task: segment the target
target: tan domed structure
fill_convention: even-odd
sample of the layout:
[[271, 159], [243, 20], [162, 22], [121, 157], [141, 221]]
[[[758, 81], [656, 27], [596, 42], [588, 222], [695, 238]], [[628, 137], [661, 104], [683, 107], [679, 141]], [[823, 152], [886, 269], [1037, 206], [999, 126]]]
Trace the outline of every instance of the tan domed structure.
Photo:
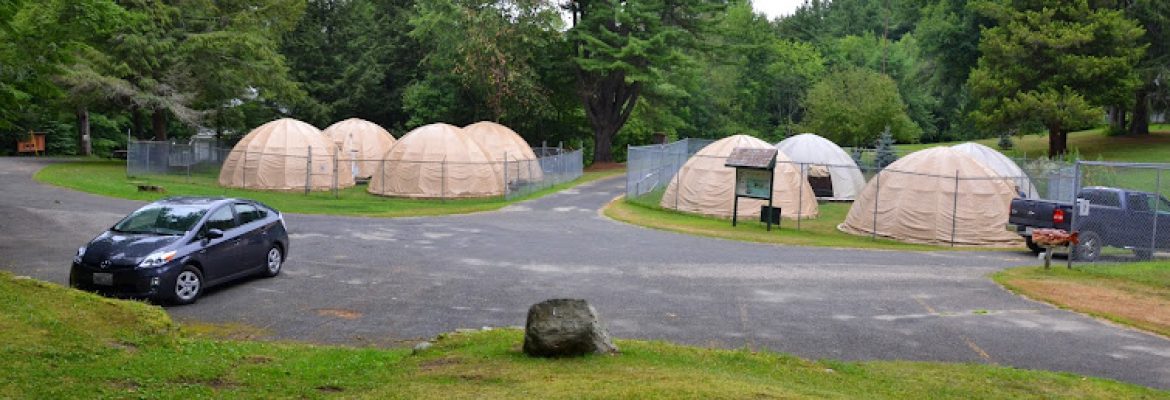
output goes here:
[[543, 179], [543, 173], [538, 159], [530, 146], [521, 136], [506, 126], [491, 121], [482, 121], [464, 127], [463, 132], [480, 144], [483, 149], [487, 151], [493, 160], [507, 166], [505, 173], [509, 182], [522, 181], [538, 181]]
[[331, 190], [335, 184], [340, 188], [354, 186], [352, 174], [342, 173], [335, 177], [334, 144], [312, 125], [290, 118], [283, 118], [265, 124], [254, 129], [236, 144], [223, 163], [218, 180], [221, 186], [237, 188], [268, 190], [303, 190], [307, 187], [311, 190]]
[[962, 144], [951, 146], [956, 150], [967, 153], [994, 171], [1000, 176], [1006, 178], [1011, 178], [1017, 186], [1017, 191], [1023, 193], [1025, 197], [1038, 198], [1040, 195], [1028, 176], [1017, 164], [1005, 155], [998, 151], [987, 146], [973, 142], [968, 142]]
[[426, 198], [466, 198], [499, 196], [505, 194], [501, 168], [482, 147], [457, 127], [441, 123], [419, 127], [401, 137], [397, 142], [383, 157], [383, 161], [373, 175], [367, 190], [372, 194], [397, 197]]
[[331, 139], [338, 148], [338, 156], [340, 164], [345, 170], [349, 170], [355, 179], [367, 179], [371, 177], [378, 167], [382, 158], [396, 142], [395, 138], [387, 131], [377, 124], [358, 118], [351, 118], [333, 124], [324, 130], [323, 134]]
[[[694, 155], [685, 163], [668, 186], [660, 202], [661, 207], [687, 212], [726, 218], [730, 218], [733, 212], [735, 187], [735, 169], [723, 166], [733, 150], [738, 147], [772, 149], [772, 145], [757, 138], [745, 135], [733, 135], [710, 144]], [[802, 177], [799, 167], [781, 153], [777, 155], [777, 164], [774, 172], [773, 207], [781, 207], [781, 216], [787, 218], [815, 218], [818, 214], [818, 204], [810, 186]], [[738, 212], [740, 218], [759, 217], [761, 206], [768, 204], [766, 200], [740, 198]]]
[[[976, 246], [1013, 246], [1019, 244], [1020, 236], [1006, 230], [1012, 199], [1016, 197], [1014, 185], [968, 154], [950, 147], [935, 147], [910, 154], [889, 165], [877, 176], [871, 179], [865, 188], [855, 200], [845, 221], [837, 227], [844, 232], [860, 235], [877, 235], [905, 242], [932, 244], [951, 244], [953, 228], [954, 244]], [[956, 191], [956, 174], [959, 178]]]

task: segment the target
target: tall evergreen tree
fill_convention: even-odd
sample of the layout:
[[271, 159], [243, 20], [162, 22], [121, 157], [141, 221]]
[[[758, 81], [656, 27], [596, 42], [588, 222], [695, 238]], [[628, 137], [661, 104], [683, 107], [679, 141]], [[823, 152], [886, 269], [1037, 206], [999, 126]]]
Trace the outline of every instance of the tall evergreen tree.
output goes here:
[[614, 160], [612, 147], [615, 137], [631, 116], [640, 98], [662, 81], [664, 73], [686, 57], [683, 49], [693, 46], [720, 2], [713, 0], [652, 0], [638, 1], [616, 0], [571, 0], [564, 6], [572, 16], [573, 26], [569, 31], [569, 38], [575, 51], [574, 58], [578, 89], [587, 118], [594, 131], [594, 162], [610, 162]]
[[1059, 156], [1067, 152], [1067, 131], [1089, 124], [1100, 116], [1100, 107], [1111, 104], [1118, 98], [1132, 92], [1138, 81], [1133, 66], [1142, 55], [1144, 48], [1137, 42], [1144, 30], [1120, 11], [1091, 5], [1088, 0], [1038, 0], [1025, 2], [1004, 0], [985, 0], [974, 5], [979, 12], [996, 21], [997, 25], [983, 31], [980, 46], [981, 55], [976, 69], [971, 72], [968, 82], [980, 104], [973, 116], [987, 129], [1009, 129], [1028, 120], [1040, 122], [1049, 130], [1049, 156]]

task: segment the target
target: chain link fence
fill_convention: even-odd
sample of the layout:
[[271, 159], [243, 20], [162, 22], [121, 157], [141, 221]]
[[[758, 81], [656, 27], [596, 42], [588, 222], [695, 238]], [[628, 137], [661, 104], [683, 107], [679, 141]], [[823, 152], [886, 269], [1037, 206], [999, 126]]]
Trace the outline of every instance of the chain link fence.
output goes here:
[[714, 142], [713, 140], [689, 138], [667, 144], [643, 146], [629, 146], [627, 150], [627, 198], [634, 200], [640, 199], [652, 193], [661, 193], [689, 158], [706, 146]]
[[[399, 161], [376, 159], [360, 159], [345, 155], [335, 148], [333, 154], [313, 154], [310, 147], [304, 155], [277, 154], [252, 151], [238, 152], [240, 168], [230, 178], [238, 186], [253, 188], [260, 186], [277, 190], [331, 191], [336, 198], [340, 189], [350, 186], [346, 174], [352, 175], [358, 183], [370, 181], [374, 173], [381, 173], [383, 179], [387, 169], [417, 176], [431, 176], [436, 183], [433, 196], [415, 196], [441, 199], [471, 197], [480, 192], [503, 196], [507, 199], [520, 197], [580, 178], [583, 174], [583, 156], [580, 150], [567, 151], [561, 147], [541, 147], [534, 149], [537, 159], [517, 159], [515, 155], [506, 155], [503, 161], [478, 163], [445, 161], [423, 162]], [[127, 177], [142, 178], [161, 175], [182, 177], [188, 182], [201, 179], [217, 185], [222, 167], [233, 149], [216, 147], [211, 143], [174, 144], [169, 142], [138, 141], [129, 143], [127, 155]], [[296, 165], [298, 171], [303, 170], [304, 176], [273, 176], [259, 173], [264, 164], [273, 162]], [[460, 189], [475, 175], [483, 176], [483, 170], [495, 177], [483, 182], [471, 183], [475, 188], [468, 190]], [[286, 179], [297, 183], [293, 187], [281, 182]]]
[[[877, 238], [888, 237], [911, 242], [951, 245], [1023, 245], [1013, 227], [1006, 226], [1007, 203], [1013, 197], [1070, 201], [1076, 191], [1077, 183], [1074, 164], [1044, 159], [1012, 158], [1024, 173], [1019, 176], [985, 176], [977, 173], [958, 171], [907, 171], [889, 167], [880, 168], [875, 164], [872, 150], [854, 152], [862, 154], [858, 164], [778, 162], [778, 166], [788, 164], [790, 171], [799, 171], [801, 181], [809, 182], [820, 204], [829, 207], [860, 208], [867, 216], [868, 223], [853, 232]], [[669, 186], [688, 179], [682, 167], [703, 147], [712, 141], [691, 139], [662, 145], [628, 147], [626, 194], [628, 201], [651, 207], [677, 209], [689, 194], [684, 190], [666, 190]], [[871, 195], [860, 200], [869, 204], [854, 204], [850, 201], [828, 200], [834, 197], [830, 174], [855, 171], [863, 176], [866, 185], [872, 184], [874, 189]], [[901, 209], [931, 216], [928, 229], [890, 222]], [[802, 230], [802, 220], [807, 219], [802, 195], [788, 201], [795, 212], [783, 212], [787, 216], [795, 217], [794, 229]], [[706, 165], [724, 165], [726, 157], [713, 157]], [[914, 188], [933, 188], [920, 193], [893, 193]], [[822, 213], [816, 218], [843, 218], [840, 213]], [[932, 193], [932, 199], [922, 198], [922, 193]], [[863, 184], [854, 190], [859, 194], [865, 189]], [[732, 194], [729, 190], [727, 196], [730, 202]]]
[[[1170, 258], [1170, 203], [1167, 199], [1170, 194], [1170, 164], [1103, 162], [1081, 161], [1076, 164], [1076, 171], [1079, 175], [1076, 189], [1078, 205], [1073, 207], [1071, 225], [1079, 237], [1079, 244], [1073, 252], [1072, 262], [1123, 262]], [[1063, 200], [1066, 204], [1071, 201], [1071, 196]]]

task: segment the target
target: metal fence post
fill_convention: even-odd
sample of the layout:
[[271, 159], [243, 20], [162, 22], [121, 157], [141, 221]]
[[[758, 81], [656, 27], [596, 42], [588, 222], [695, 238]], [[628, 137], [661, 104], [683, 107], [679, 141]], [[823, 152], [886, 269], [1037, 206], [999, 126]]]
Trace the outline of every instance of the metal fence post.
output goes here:
[[503, 155], [503, 186], [504, 184], [503, 190], [505, 199], [509, 199], [509, 186], [508, 181], [509, 183], [508, 168], [508, 155], [506, 150]]
[[440, 195], [441, 201], [445, 203], [445, 196], [447, 181], [445, 155], [441, 162], [441, 191]]
[[335, 145], [333, 148], [334, 152], [333, 156], [333, 192], [335, 199], [339, 197], [339, 171], [338, 166], [339, 150]]
[[675, 172], [675, 184], [676, 188], [674, 198], [674, 209], [679, 211], [679, 198], [681, 194], [682, 190], [681, 185], [681, 181], [683, 177], [684, 172], [681, 168], [681, 165]]
[[[1078, 159], [1074, 161], [1074, 166], [1072, 183], [1071, 200], [1074, 209], [1070, 214], [1070, 232], [1078, 232], [1076, 222], [1079, 211], [1079, 206], [1077, 200], [1081, 185], [1081, 160]], [[1075, 257], [1077, 244], [1070, 244], [1066, 260], [1068, 269], [1072, 268], [1073, 262]]]
[[247, 178], [247, 164], [248, 152], [246, 148], [245, 148], [243, 156], [243, 160], [241, 165], [239, 169], [241, 173], [242, 187], [246, 189], [247, 187], [246, 176]]
[[378, 190], [379, 194], [385, 195], [385, 179], [386, 181], [385, 174], [385, 161], [384, 155], [380, 162], [380, 167], [379, 171], [380, 179], [379, 189]]
[[1153, 221], [1151, 238], [1150, 255], [1151, 260], [1156, 251], [1157, 247], [1158, 221], [1159, 210], [1161, 202], [1161, 181], [1162, 169], [1157, 167], [1156, 172], [1156, 176], [1154, 196], [1153, 200], [1154, 204], [1153, 215]]
[[873, 218], [873, 222], [871, 238], [875, 240], [878, 232], [878, 209], [880, 202], [880, 178], [884, 170], [879, 169], [875, 176], [876, 181], [875, 186], [874, 205]]
[[[806, 164], [802, 162], [798, 165], [800, 165], [801, 173], [801, 177], [802, 181], [800, 183], [798, 193], [798, 204], [797, 213], [796, 230], [799, 231], [801, 230], [801, 224], [803, 204], [803, 189], [808, 183], [806, 172]], [[773, 211], [769, 210], [769, 214]], [[775, 174], [775, 171], [772, 172]]]
[[307, 196], [310, 192], [310, 187], [312, 175], [312, 147], [310, 146], [307, 150], [306, 176], [305, 188], [304, 191]]
[[955, 175], [954, 186], [953, 199], [952, 216], [951, 243], [951, 247], [955, 247], [955, 240], [957, 224], [957, 211], [959, 187], [959, 181], [960, 183], [959, 175], [960, 171], [956, 169]]

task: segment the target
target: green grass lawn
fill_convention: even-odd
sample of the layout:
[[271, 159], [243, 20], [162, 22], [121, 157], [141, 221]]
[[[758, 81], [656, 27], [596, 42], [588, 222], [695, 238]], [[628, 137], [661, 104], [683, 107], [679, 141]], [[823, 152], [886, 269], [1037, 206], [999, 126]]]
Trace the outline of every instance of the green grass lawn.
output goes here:
[[621, 354], [570, 359], [531, 359], [521, 354], [522, 332], [509, 329], [447, 335], [432, 348], [415, 356], [407, 349], [358, 348], [292, 343], [227, 340], [195, 335], [170, 320], [160, 308], [140, 303], [108, 299], [0, 272], [0, 370], [0, 398], [261, 398], [400, 398], [423, 399], [481, 398], [730, 398], [950, 398], [961, 399], [986, 398], [1166, 398], [1170, 393], [1109, 380], [1059, 373], [974, 364], [813, 361], [764, 351], [703, 349], [656, 342], [618, 340]]
[[[1071, 151], [1076, 151], [1082, 159], [1094, 161], [1167, 162], [1170, 158], [1170, 125], [1150, 125], [1151, 134], [1147, 136], [1106, 136], [1104, 128], [1073, 132], [1068, 135], [1068, 146]], [[1010, 157], [1042, 158], [1046, 156], [1048, 145], [1048, 135], [1027, 135], [1014, 138], [1014, 149], [1003, 152]], [[962, 142], [952, 143], [912, 144], [896, 145], [899, 150], [907, 153], [931, 147], [957, 144]], [[998, 137], [974, 141], [997, 149]]]
[[1042, 267], [1028, 267], [1014, 268], [997, 273], [992, 277], [999, 283], [1018, 293], [1076, 311], [1086, 313], [1143, 329], [1170, 337], [1170, 262], [1161, 261], [1137, 263], [1077, 265], [1072, 269], [1057, 267], [1045, 271]]
[[[376, 217], [393, 217], [456, 214], [495, 210], [516, 202], [539, 197], [583, 183], [622, 173], [622, 170], [587, 172], [575, 181], [555, 186], [509, 200], [499, 197], [480, 199], [452, 199], [448, 200], [391, 198], [368, 194], [365, 184], [340, 190], [336, 199], [332, 192], [278, 192], [225, 188], [218, 185], [217, 176], [210, 174], [195, 174], [191, 176], [161, 175], [127, 178], [125, 161], [87, 160], [48, 165], [33, 177], [39, 182], [99, 195], [136, 200], [151, 201], [170, 196], [192, 195], [209, 196], [242, 197], [258, 200], [285, 212], [308, 214], [323, 214]], [[165, 189], [167, 193], [138, 192], [138, 184], [158, 185]]]
[[[797, 221], [783, 219], [780, 228], [767, 231], [765, 225], [755, 220], [742, 220], [733, 228], [730, 220], [680, 212], [658, 206], [662, 194], [661, 190], [634, 199], [624, 199], [613, 202], [604, 209], [605, 215], [616, 220], [656, 229], [741, 241], [795, 245], [900, 250], [914, 250], [918, 251], [952, 249], [948, 246], [937, 246], [903, 243], [887, 239], [853, 235], [839, 231], [836, 226], [845, 220], [852, 203], [832, 202], [820, 203], [818, 219], [802, 220], [797, 231]], [[953, 249], [971, 250], [972, 248], [957, 247]]]

